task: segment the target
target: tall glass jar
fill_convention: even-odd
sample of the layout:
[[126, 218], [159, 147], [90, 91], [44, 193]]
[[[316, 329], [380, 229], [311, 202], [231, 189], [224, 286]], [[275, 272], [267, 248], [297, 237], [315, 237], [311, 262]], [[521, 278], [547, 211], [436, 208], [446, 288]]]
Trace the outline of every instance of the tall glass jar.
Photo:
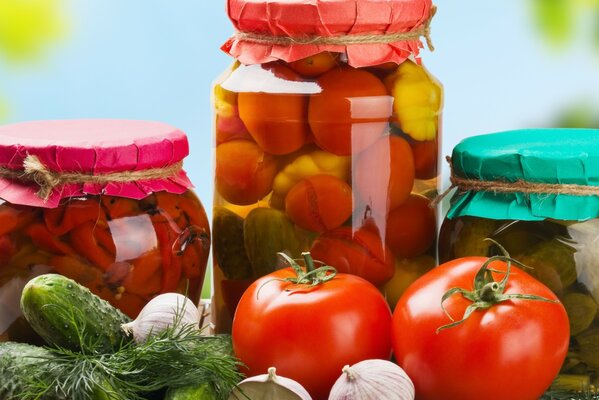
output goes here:
[[428, 36], [433, 9], [430, 0], [404, 0], [333, 2], [229, 0], [228, 13], [238, 32], [223, 48], [237, 60], [216, 82], [213, 93], [215, 109], [215, 193], [213, 214], [214, 310], [217, 331], [228, 331], [239, 298], [252, 281], [281, 267], [277, 252], [285, 252], [295, 258], [308, 249], [316, 259], [333, 266], [339, 271], [359, 275], [382, 289], [393, 306], [407, 285], [435, 264], [436, 234], [435, 214], [429, 203], [437, 194], [438, 160], [442, 103], [442, 86], [425, 68], [417, 55], [420, 47], [419, 36]]
[[[599, 253], [597, 245], [599, 234], [599, 130], [542, 129], [505, 132], [468, 138], [454, 149], [452, 159], [452, 180], [458, 190], [451, 200], [451, 207], [441, 229], [439, 244], [439, 256], [441, 263], [459, 257], [500, 255], [501, 251], [496, 242], [507, 250], [513, 258], [529, 267], [526, 271], [543, 283], [557, 295], [568, 313], [571, 338], [568, 355], [553, 388], [557, 391], [567, 390], [574, 399], [577, 392], [589, 390], [599, 385]], [[483, 239], [492, 238], [496, 243]]]
[[0, 341], [39, 342], [38, 338], [21, 315], [19, 305], [22, 289], [30, 278], [45, 273], [57, 273], [72, 278], [134, 319], [145, 304], [157, 294], [174, 291], [186, 294], [194, 300], [199, 300], [210, 248], [210, 235], [207, 217], [182, 168], [183, 159], [189, 153], [185, 133], [165, 124], [139, 121], [85, 120], [81, 121], [48, 121], [24, 123], [0, 127], [0, 272]]

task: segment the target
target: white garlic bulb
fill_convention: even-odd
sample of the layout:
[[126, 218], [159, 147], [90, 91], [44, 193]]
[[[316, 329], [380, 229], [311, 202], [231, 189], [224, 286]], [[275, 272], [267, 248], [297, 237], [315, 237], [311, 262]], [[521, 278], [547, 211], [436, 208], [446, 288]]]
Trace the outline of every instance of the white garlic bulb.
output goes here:
[[129, 334], [132, 334], [136, 343], [144, 343], [150, 337], [161, 333], [169, 327], [176, 324], [176, 330], [191, 325], [199, 329], [200, 317], [200, 312], [194, 303], [187, 297], [177, 293], [165, 293], [154, 298], [143, 308], [138, 316], [134, 321], [122, 325], [121, 328]]
[[229, 400], [251, 399], [252, 400], [312, 400], [306, 389], [297, 382], [291, 379], [277, 376], [275, 367], [270, 367], [267, 374], [261, 375], [248, 378], [237, 385], [229, 396]]
[[351, 366], [344, 366], [343, 373], [334, 385], [330, 393], [329, 400], [414, 400], [415, 396], [415, 389], [412, 381], [401, 367], [389, 361], [376, 359], [363, 361]]

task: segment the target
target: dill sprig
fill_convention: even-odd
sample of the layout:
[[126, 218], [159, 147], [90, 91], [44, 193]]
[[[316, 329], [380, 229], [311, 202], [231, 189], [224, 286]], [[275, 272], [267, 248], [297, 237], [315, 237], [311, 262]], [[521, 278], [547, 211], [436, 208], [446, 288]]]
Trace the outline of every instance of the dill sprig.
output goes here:
[[20, 368], [19, 372], [25, 376], [25, 392], [20, 395], [23, 400], [57, 399], [84, 400], [143, 400], [144, 395], [171, 387], [177, 387], [208, 384], [212, 387], [219, 400], [227, 398], [232, 388], [243, 378], [238, 371], [239, 363], [232, 353], [229, 337], [223, 336], [203, 336], [195, 326], [174, 326], [152, 336], [144, 344], [127, 343], [113, 354], [100, 354], [93, 352], [77, 352], [63, 348], [49, 348], [49, 356], [40, 358], [32, 363]]

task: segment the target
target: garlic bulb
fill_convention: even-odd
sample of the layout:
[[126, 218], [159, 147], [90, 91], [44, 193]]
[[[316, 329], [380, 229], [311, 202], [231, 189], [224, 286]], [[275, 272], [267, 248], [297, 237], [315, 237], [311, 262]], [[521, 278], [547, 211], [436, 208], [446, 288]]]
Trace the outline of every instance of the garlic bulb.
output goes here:
[[270, 367], [267, 374], [251, 377], [241, 382], [232, 392], [229, 397], [229, 400], [249, 399], [254, 400], [312, 400], [307, 391], [297, 382], [291, 379], [277, 376], [275, 367]]
[[143, 343], [151, 336], [156, 335], [162, 332], [172, 325], [176, 324], [178, 329], [191, 325], [199, 328], [200, 318], [200, 314], [198, 309], [192, 301], [187, 297], [177, 293], [165, 293], [154, 298], [143, 308], [137, 318], [133, 321], [120, 327], [129, 334], [133, 334], [134, 339], [136, 343]]
[[412, 381], [401, 367], [389, 361], [383, 360], [366, 360], [351, 366], [344, 366], [343, 373], [334, 385], [330, 393], [329, 400], [414, 400], [415, 396], [415, 389]]

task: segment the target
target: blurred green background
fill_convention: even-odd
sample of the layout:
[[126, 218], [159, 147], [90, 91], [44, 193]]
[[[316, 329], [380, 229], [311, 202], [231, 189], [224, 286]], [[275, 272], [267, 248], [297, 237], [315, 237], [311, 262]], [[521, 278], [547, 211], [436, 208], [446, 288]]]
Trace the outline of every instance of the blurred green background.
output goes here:
[[[224, 0], [84, 0], [0, 0], [0, 123], [40, 119], [84, 118], [123, 118], [161, 120], [177, 126], [189, 133], [192, 154], [185, 164], [207, 211], [211, 210], [212, 164], [211, 115], [209, 97], [211, 81], [232, 61], [218, 49], [232, 31], [224, 11]], [[425, 64], [446, 86], [443, 153], [447, 155], [458, 141], [470, 135], [509, 129], [548, 126], [599, 127], [599, 0], [436, 0], [439, 11], [433, 23], [433, 36], [437, 51], [422, 53]]]
[[[595, 56], [595, 61], [599, 60], [599, 0], [528, 0], [531, 4], [533, 23], [540, 36], [544, 39], [546, 45], [550, 46], [555, 54], [566, 54], [572, 47], [582, 47]], [[565, 104], [563, 109], [553, 121], [554, 125], [564, 127], [585, 128], [599, 128], [599, 103], [583, 96], [578, 100], [573, 99], [571, 104]], [[595, 85], [594, 89], [595, 93], [599, 88]]]

